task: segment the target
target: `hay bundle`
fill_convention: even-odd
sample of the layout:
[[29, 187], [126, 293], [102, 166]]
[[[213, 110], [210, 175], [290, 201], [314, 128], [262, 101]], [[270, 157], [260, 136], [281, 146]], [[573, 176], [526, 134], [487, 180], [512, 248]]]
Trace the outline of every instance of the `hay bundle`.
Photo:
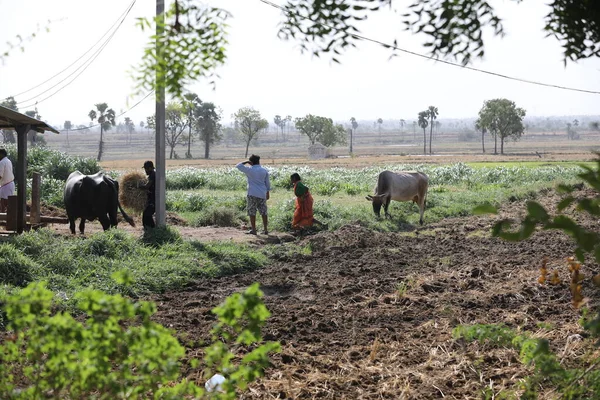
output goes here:
[[122, 206], [129, 208], [137, 212], [141, 212], [144, 210], [146, 202], [147, 194], [146, 190], [138, 188], [138, 185], [144, 185], [148, 182], [146, 178], [143, 174], [133, 171], [135, 172], [129, 172], [123, 175], [120, 180], [119, 200]]

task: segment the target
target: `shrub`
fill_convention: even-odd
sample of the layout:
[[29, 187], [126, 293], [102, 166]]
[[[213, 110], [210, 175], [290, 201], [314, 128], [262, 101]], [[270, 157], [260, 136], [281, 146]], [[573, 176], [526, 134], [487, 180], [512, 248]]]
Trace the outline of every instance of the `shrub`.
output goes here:
[[82, 244], [78, 246], [83, 256], [87, 256], [104, 257], [112, 259], [120, 259], [134, 252], [136, 247], [136, 242], [134, 238], [121, 230], [115, 229], [111, 229], [106, 231], [95, 233], [91, 237], [86, 239]]
[[208, 226], [231, 227], [236, 227], [240, 225], [244, 218], [243, 214], [235, 209], [227, 207], [215, 207], [217, 208], [212, 208], [201, 214], [198, 218], [195, 224], [197, 226]]
[[178, 231], [171, 227], [167, 226], [159, 226], [154, 228], [148, 229], [145, 230], [142, 237], [142, 242], [152, 247], [160, 247], [164, 245], [164, 244], [181, 242], [182, 240], [181, 236]]
[[[128, 399], [155, 398], [159, 399], [204, 398], [204, 390], [191, 381], [179, 380], [180, 360], [186, 352], [169, 330], [151, 320], [156, 305], [149, 302], [132, 302], [118, 295], [107, 295], [99, 291], [87, 290], [78, 294], [78, 309], [89, 317], [80, 323], [67, 312], [52, 314], [53, 294], [41, 283], [34, 283], [18, 293], [2, 298], [11, 336], [0, 344], [0, 399], [41, 399], [50, 397], [65, 399], [87, 398], [108, 399]], [[279, 342], [262, 343], [261, 330], [270, 314], [264, 304], [257, 283], [242, 292], [234, 294], [213, 310], [219, 319], [212, 331], [214, 343], [206, 350], [205, 361], [210, 370], [220, 372], [227, 378], [223, 385], [224, 393], [216, 393], [219, 399], [235, 399], [247, 385], [262, 375], [269, 364], [269, 354], [280, 349]], [[132, 280], [126, 272], [113, 275], [120, 285], [129, 285]], [[198, 368], [199, 360], [191, 360], [192, 369]], [[242, 354], [246, 353], [237, 364], [233, 361]]]
[[0, 283], [13, 285], [16, 286], [25, 286], [33, 280], [36, 270], [39, 266], [27, 256], [23, 254], [11, 244], [0, 244]]

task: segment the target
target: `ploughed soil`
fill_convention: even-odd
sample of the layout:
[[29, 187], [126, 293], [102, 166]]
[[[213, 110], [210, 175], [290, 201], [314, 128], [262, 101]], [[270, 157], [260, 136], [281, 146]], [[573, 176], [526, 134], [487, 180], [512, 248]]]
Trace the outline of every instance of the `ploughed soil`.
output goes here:
[[[499, 323], [549, 339], [560, 360], [567, 365], [580, 355], [589, 350], [581, 339], [585, 333], [578, 323], [580, 313], [572, 307], [565, 259], [573, 254], [574, 247], [570, 239], [559, 231], [536, 232], [530, 240], [513, 243], [490, 237], [490, 228], [498, 217], [521, 217], [525, 207], [522, 201], [506, 204], [500, 215], [451, 219], [395, 234], [372, 232], [358, 225], [348, 225], [335, 232], [326, 232], [301, 239], [297, 243], [311, 246], [312, 254], [304, 255], [281, 248], [267, 267], [250, 273], [200, 281], [185, 290], [153, 296], [158, 308], [155, 320], [174, 329], [188, 349], [188, 358], [203, 358], [202, 348], [211, 340], [209, 331], [215, 320], [211, 309], [232, 293], [243, 290], [254, 282], [260, 282], [271, 315], [264, 329], [265, 339], [281, 341], [282, 352], [273, 356], [272, 367], [239, 398], [247, 399], [403, 399], [480, 399], [485, 389], [495, 393], [516, 388], [520, 379], [528, 375], [530, 368], [519, 362], [517, 352], [511, 349], [496, 349], [485, 343], [468, 343], [452, 338], [452, 329], [462, 324]], [[548, 270], [557, 270], [563, 283], [554, 286], [538, 284], [539, 270], [543, 257], [548, 257]], [[583, 284], [583, 293], [594, 305], [600, 293], [587, 279]], [[559, 199], [553, 192], [544, 192], [541, 202], [552, 209]], [[581, 271], [589, 277], [600, 272], [597, 264], [585, 264]], [[203, 384], [200, 371], [189, 368], [185, 374]], [[600, 228], [599, 221], [583, 217], [582, 223]], [[583, 188], [578, 194], [592, 194]]]

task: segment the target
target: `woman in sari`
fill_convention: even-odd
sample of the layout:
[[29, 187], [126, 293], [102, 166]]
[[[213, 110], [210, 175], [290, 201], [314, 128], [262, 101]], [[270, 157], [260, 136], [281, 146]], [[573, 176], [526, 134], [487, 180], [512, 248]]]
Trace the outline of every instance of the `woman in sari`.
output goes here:
[[295, 205], [295, 209], [292, 222], [292, 228], [297, 230], [310, 227], [314, 224], [327, 228], [327, 226], [314, 218], [313, 211], [313, 199], [310, 193], [309, 188], [302, 183], [301, 178], [298, 173], [291, 174], [291, 180], [296, 198]]

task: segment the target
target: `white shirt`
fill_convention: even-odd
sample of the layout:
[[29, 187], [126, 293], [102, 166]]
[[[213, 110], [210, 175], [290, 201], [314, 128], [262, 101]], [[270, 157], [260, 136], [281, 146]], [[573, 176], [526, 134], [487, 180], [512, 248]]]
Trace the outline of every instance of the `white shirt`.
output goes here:
[[9, 157], [4, 157], [0, 162], [0, 186], [3, 186], [13, 181], [14, 181], [13, 167], [11, 161], [7, 158]]

